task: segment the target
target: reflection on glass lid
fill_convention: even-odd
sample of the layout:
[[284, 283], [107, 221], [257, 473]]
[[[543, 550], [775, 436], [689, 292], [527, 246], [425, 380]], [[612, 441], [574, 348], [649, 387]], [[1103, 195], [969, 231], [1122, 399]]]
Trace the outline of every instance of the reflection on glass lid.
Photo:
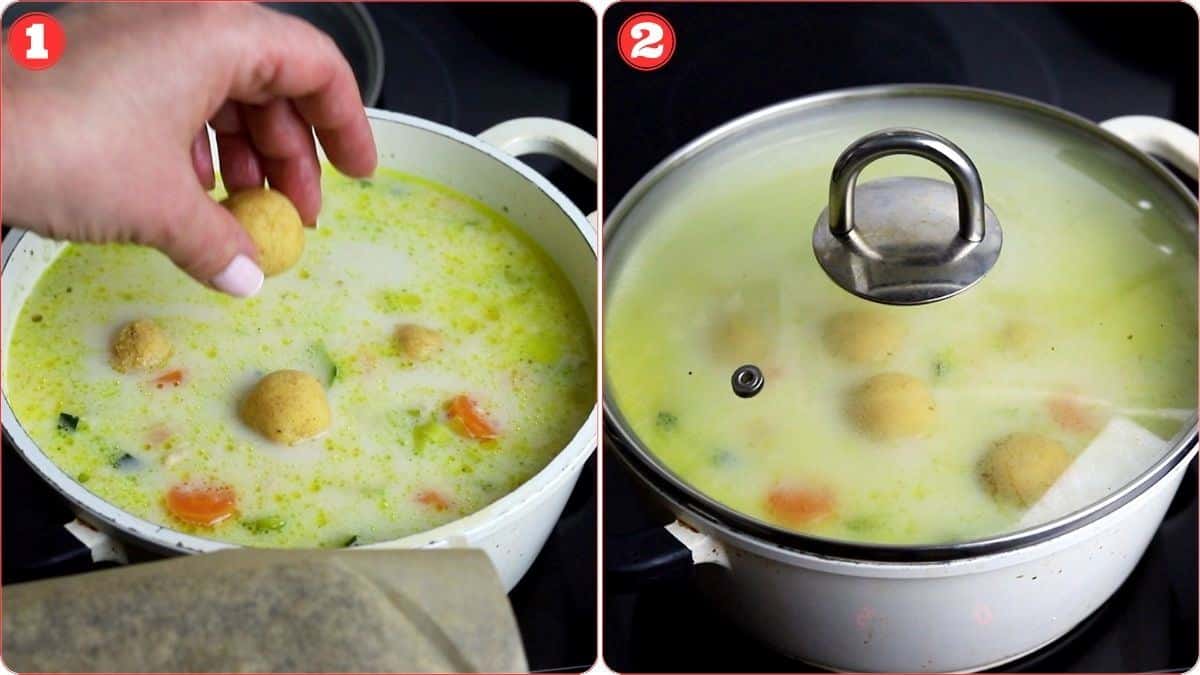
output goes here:
[[[851, 101], [770, 120], [696, 155], [661, 179], [624, 212], [606, 249], [605, 357], [608, 395], [635, 438], [677, 477], [721, 503], [776, 526], [832, 539], [911, 545], [970, 541], [1046, 522], [1093, 503], [1120, 488], [1164, 455], [1172, 437], [1194, 418], [1196, 402], [1196, 274], [1194, 211], [1176, 192], [1135, 159], [1068, 125], [1037, 114], [971, 100], [914, 97]], [[924, 128], [953, 141], [978, 167], [989, 207], [1003, 225], [1003, 253], [979, 283], [949, 300], [900, 308], [863, 300], [832, 283], [813, 255], [813, 224], [829, 203], [830, 170], [843, 150], [866, 133], [897, 126]], [[918, 157], [885, 157], [866, 166], [859, 183], [899, 176], [948, 181], [943, 169]], [[751, 398], [737, 395], [735, 369], [756, 365], [767, 383]]]

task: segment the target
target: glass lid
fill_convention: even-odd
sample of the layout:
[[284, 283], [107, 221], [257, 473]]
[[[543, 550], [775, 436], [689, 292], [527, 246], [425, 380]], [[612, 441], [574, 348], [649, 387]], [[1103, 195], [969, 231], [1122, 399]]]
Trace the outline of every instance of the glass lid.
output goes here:
[[766, 529], [855, 544], [933, 547], [986, 540], [1043, 525], [1108, 500], [1169, 457], [1194, 434], [1197, 393], [1196, 207], [1165, 173], [1070, 117], [1008, 97], [927, 88], [824, 97], [758, 113], [696, 142], [635, 187], [606, 224], [605, 377], [610, 420], [664, 477]]

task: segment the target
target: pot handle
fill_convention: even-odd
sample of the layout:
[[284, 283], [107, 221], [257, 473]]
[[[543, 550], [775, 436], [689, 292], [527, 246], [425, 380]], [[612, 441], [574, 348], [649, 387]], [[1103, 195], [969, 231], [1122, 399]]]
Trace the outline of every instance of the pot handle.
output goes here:
[[690, 576], [694, 566], [701, 564], [716, 564], [729, 567], [723, 544], [677, 520], [667, 525], [609, 538], [605, 544], [605, 584], [607, 589], [617, 592], [634, 590], [656, 582], [682, 579]]
[[1200, 162], [1200, 138], [1189, 129], [1172, 121], [1152, 116], [1134, 115], [1113, 118], [1103, 122], [1099, 125], [1146, 153], [1160, 158], [1193, 179], [1197, 179]]
[[4, 569], [4, 583], [14, 583], [88, 572], [100, 568], [127, 563], [125, 551], [120, 543], [106, 534], [98, 531], [76, 519], [32, 537], [19, 551], [10, 552], [5, 558]]
[[691, 527], [681, 521], [677, 520], [664, 527], [669, 533], [689, 550], [693, 564], [716, 564], [726, 568], [730, 566], [724, 546], [718, 540]]
[[128, 557], [123, 544], [109, 534], [98, 530], [78, 519], [74, 519], [63, 527], [88, 550], [92, 561], [97, 563], [110, 562], [124, 565], [128, 563]]
[[560, 159], [574, 168], [590, 180], [595, 181], [597, 177], [597, 141], [594, 137], [581, 129], [563, 121], [542, 117], [523, 117], [500, 123], [480, 133], [479, 139], [514, 156], [533, 154], [544, 154]]

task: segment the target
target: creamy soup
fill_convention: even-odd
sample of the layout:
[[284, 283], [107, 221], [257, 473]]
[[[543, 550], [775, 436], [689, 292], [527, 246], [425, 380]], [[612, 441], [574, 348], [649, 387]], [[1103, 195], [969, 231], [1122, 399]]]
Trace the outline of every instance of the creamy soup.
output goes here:
[[[731, 508], [779, 526], [830, 538], [900, 544], [959, 542], [1013, 529], [1045, 485], [1016, 472], [1043, 471], [1052, 479], [1116, 417], [1126, 418], [1166, 440], [1179, 431], [1196, 406], [1196, 263], [1194, 239], [1178, 225], [1193, 220], [1178, 200], [1126, 158], [1094, 151], [1093, 141], [1060, 129], [1045, 130], [1014, 115], [991, 115], [979, 105], [904, 101], [881, 107], [852, 106], [727, 151], [721, 150], [666, 179], [628, 215], [625, 231], [607, 249], [610, 285], [605, 305], [605, 367], [609, 394], [636, 437], [675, 475]], [[940, 133], [961, 146], [981, 170], [986, 197], [1004, 227], [1003, 251], [994, 269], [978, 286], [951, 300], [919, 307], [888, 307], [857, 299], [834, 285], [817, 264], [811, 248], [812, 227], [826, 204], [831, 166], [842, 150], [864, 133], [895, 126], [914, 126]], [[914, 157], [892, 157], [870, 165], [860, 181], [900, 174], [946, 179], [938, 168]], [[747, 363], [761, 367], [767, 383], [755, 398], [738, 399], [729, 384], [734, 368]], [[1000, 444], [1013, 452], [993, 466], [987, 456]]]
[[[131, 246], [67, 246], [41, 277], [19, 314], [7, 352], [5, 392], [20, 423], [50, 459], [94, 494], [149, 521], [225, 542], [276, 547], [359, 545], [420, 532], [474, 512], [509, 492], [538, 472], [568, 443], [594, 404], [594, 350], [590, 325], [575, 294], [552, 260], [500, 214], [465, 196], [415, 177], [382, 171], [371, 181], [350, 180], [327, 168], [323, 181], [325, 203], [319, 229], [308, 231], [304, 255], [293, 269], [267, 280], [257, 297], [240, 301], [199, 286], [154, 250]], [[238, 403], [265, 373], [283, 369], [309, 372], [325, 386], [333, 421], [325, 435], [290, 446], [271, 443], [238, 419]], [[174, 349], [167, 363], [154, 372], [116, 373], [109, 363], [109, 348], [120, 325], [147, 317], [163, 328]], [[235, 514], [210, 528], [182, 522], [167, 509], [166, 496], [174, 486], [216, 485], [236, 499]], [[396, 335], [401, 325], [440, 333], [440, 348], [413, 358]], [[487, 424], [489, 434], [468, 434], [453, 418], [455, 402], [467, 402]]]

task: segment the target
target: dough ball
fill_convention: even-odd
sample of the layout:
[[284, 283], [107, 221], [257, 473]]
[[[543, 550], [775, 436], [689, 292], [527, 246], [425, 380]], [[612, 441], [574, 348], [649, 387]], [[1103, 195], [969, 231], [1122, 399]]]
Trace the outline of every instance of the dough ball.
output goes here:
[[396, 331], [396, 340], [401, 350], [408, 358], [420, 361], [430, 359], [442, 346], [442, 337], [440, 331], [413, 324], [406, 324], [400, 326]]
[[258, 382], [241, 404], [239, 413], [244, 422], [270, 440], [289, 445], [315, 437], [328, 429], [331, 423], [331, 413], [324, 389], [315, 377], [307, 373], [293, 370], [280, 370], [267, 375]]
[[997, 336], [1000, 348], [1008, 353], [1020, 356], [1028, 356], [1034, 353], [1038, 342], [1039, 332], [1031, 322], [1018, 319], [1007, 322], [1000, 330]]
[[870, 364], [884, 362], [898, 350], [906, 334], [906, 328], [903, 322], [892, 314], [877, 310], [863, 310], [843, 311], [832, 315], [826, 320], [823, 333], [825, 346], [832, 355], [847, 362], [859, 364]]
[[247, 231], [257, 247], [259, 265], [266, 276], [273, 276], [289, 269], [300, 259], [305, 243], [304, 228], [297, 210], [287, 197], [278, 191], [262, 188], [256, 188], [238, 192], [228, 197], [223, 204]]
[[118, 332], [111, 346], [110, 363], [115, 370], [124, 373], [135, 371], [153, 370], [165, 364], [172, 352], [172, 346], [164, 330], [155, 321], [148, 319], [138, 319], [124, 325]]
[[722, 366], [733, 366], [751, 363], [765, 364], [777, 349], [782, 323], [782, 298], [785, 294], [778, 280], [772, 275], [755, 279], [756, 273], [749, 273], [750, 278], [741, 278], [736, 284], [724, 285], [711, 289], [705, 303], [711, 309], [704, 315], [707, 342], [712, 354], [717, 358]]
[[1062, 445], [1053, 439], [1035, 433], [1014, 433], [994, 442], [980, 465], [980, 475], [987, 490], [996, 499], [1024, 506], [1031, 506], [1044, 494], [1072, 462], [1072, 457]]
[[712, 326], [712, 341], [713, 353], [724, 362], [743, 364], [763, 360], [770, 351], [770, 344], [767, 331], [759, 322], [743, 312], [730, 312], [718, 316]]
[[926, 384], [917, 378], [906, 374], [896, 373], [882, 373], [869, 378], [852, 392], [849, 400], [848, 413], [854, 424], [862, 431], [876, 440], [887, 441], [926, 435], [930, 432], [936, 420], [936, 407], [930, 391]]

